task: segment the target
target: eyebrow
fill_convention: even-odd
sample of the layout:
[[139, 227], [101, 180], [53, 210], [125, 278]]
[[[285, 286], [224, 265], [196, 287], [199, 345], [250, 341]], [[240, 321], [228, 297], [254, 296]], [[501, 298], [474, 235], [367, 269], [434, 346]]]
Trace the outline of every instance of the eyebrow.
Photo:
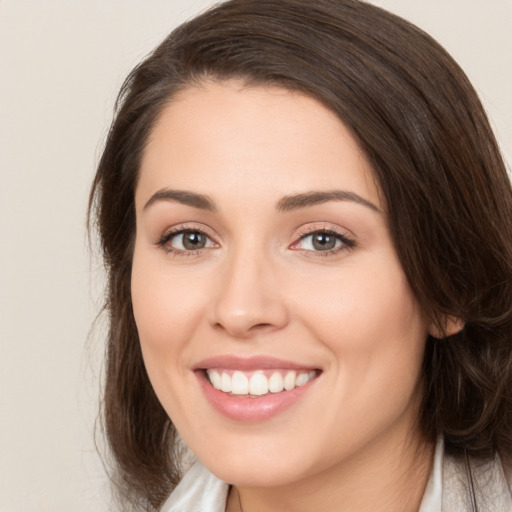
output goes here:
[[[381, 210], [374, 204], [355, 193], [349, 191], [337, 190], [331, 190], [329, 191], [313, 191], [297, 194], [284, 196], [276, 204], [276, 210], [279, 212], [286, 212], [317, 205], [332, 201], [350, 201], [364, 206], [380, 214]], [[158, 191], [151, 196], [142, 209], [145, 210], [157, 201], [172, 201], [196, 208], [209, 211], [217, 211], [217, 207], [214, 201], [206, 195], [196, 193], [191, 191], [177, 190], [165, 188]]]
[[205, 195], [188, 191], [169, 189], [161, 189], [152, 195], [146, 203], [143, 208], [144, 211], [157, 201], [172, 201], [203, 210], [216, 211], [217, 207], [212, 199]]
[[380, 209], [374, 204], [355, 193], [349, 191], [337, 190], [332, 190], [328, 191], [314, 191], [286, 196], [279, 200], [276, 205], [276, 209], [281, 212], [285, 212], [317, 205], [332, 201], [348, 201], [357, 203], [370, 209], [378, 213], [382, 213]]

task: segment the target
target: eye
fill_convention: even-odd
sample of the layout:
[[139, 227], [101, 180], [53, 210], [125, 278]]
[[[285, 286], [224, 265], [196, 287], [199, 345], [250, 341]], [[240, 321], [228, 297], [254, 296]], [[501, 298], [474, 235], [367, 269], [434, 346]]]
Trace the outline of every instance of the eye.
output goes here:
[[342, 242], [338, 237], [332, 234], [323, 232], [318, 232], [306, 236], [302, 238], [302, 242], [303, 248], [308, 250], [323, 251], [331, 250], [336, 248], [340, 246]]
[[327, 254], [332, 254], [342, 250], [353, 248], [356, 243], [344, 234], [331, 230], [323, 229], [301, 234], [299, 241], [293, 244], [292, 249], [296, 249]]
[[159, 245], [165, 247], [169, 252], [173, 252], [178, 254], [196, 252], [206, 248], [215, 247], [216, 245], [207, 234], [199, 230], [186, 228], [188, 229], [180, 229], [163, 235], [158, 244]]

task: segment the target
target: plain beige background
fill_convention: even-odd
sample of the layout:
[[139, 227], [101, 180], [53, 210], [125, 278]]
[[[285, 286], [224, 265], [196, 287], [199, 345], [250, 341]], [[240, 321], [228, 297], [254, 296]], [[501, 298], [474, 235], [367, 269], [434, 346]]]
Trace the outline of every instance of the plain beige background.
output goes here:
[[[109, 510], [108, 485], [95, 450], [93, 435], [99, 393], [103, 329], [101, 322], [88, 343], [88, 332], [99, 307], [102, 285], [101, 265], [87, 252], [84, 222], [88, 190], [110, 119], [116, 93], [127, 72], [176, 25], [213, 2], [206, 0], [112, 0], [0, 0], [0, 366], [0, 512], [103, 512]], [[512, 0], [377, 0], [373, 2], [413, 21], [436, 37], [461, 64], [478, 90], [487, 109], [509, 164], [512, 160]]]

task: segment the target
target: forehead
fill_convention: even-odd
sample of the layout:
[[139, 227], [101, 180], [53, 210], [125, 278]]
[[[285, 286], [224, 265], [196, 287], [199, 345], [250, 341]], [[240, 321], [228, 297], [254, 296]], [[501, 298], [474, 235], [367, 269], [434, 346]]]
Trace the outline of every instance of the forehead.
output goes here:
[[138, 204], [160, 188], [190, 189], [222, 198], [242, 197], [247, 193], [273, 201], [284, 193], [292, 194], [312, 190], [341, 188], [353, 191], [380, 206], [379, 192], [369, 163], [353, 137], [336, 115], [313, 98], [277, 87], [245, 86], [239, 82], [211, 82], [183, 90], [172, 99], [161, 113], [148, 140], [142, 160], [136, 198]]

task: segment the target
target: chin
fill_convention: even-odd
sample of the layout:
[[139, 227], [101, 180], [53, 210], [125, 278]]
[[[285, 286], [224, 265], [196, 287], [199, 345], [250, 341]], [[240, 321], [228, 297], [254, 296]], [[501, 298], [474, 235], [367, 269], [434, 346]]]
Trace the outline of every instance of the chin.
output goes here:
[[232, 463], [213, 464], [207, 468], [216, 476], [222, 480], [230, 484], [245, 487], [277, 487], [293, 483], [306, 476], [293, 470], [289, 467], [282, 467], [282, 465], [275, 465], [273, 460], [269, 460], [264, 464], [254, 464], [249, 461], [243, 462], [239, 460]]
[[295, 442], [295, 448], [291, 448], [284, 442], [279, 442], [275, 440], [265, 443], [257, 439], [249, 439], [248, 443], [230, 443], [230, 446], [224, 446], [220, 443], [215, 445], [215, 449], [197, 450], [196, 455], [205, 467], [218, 478], [233, 485], [255, 487], [271, 487], [285, 485], [298, 481], [314, 472], [314, 460], [305, 450], [297, 450]]

